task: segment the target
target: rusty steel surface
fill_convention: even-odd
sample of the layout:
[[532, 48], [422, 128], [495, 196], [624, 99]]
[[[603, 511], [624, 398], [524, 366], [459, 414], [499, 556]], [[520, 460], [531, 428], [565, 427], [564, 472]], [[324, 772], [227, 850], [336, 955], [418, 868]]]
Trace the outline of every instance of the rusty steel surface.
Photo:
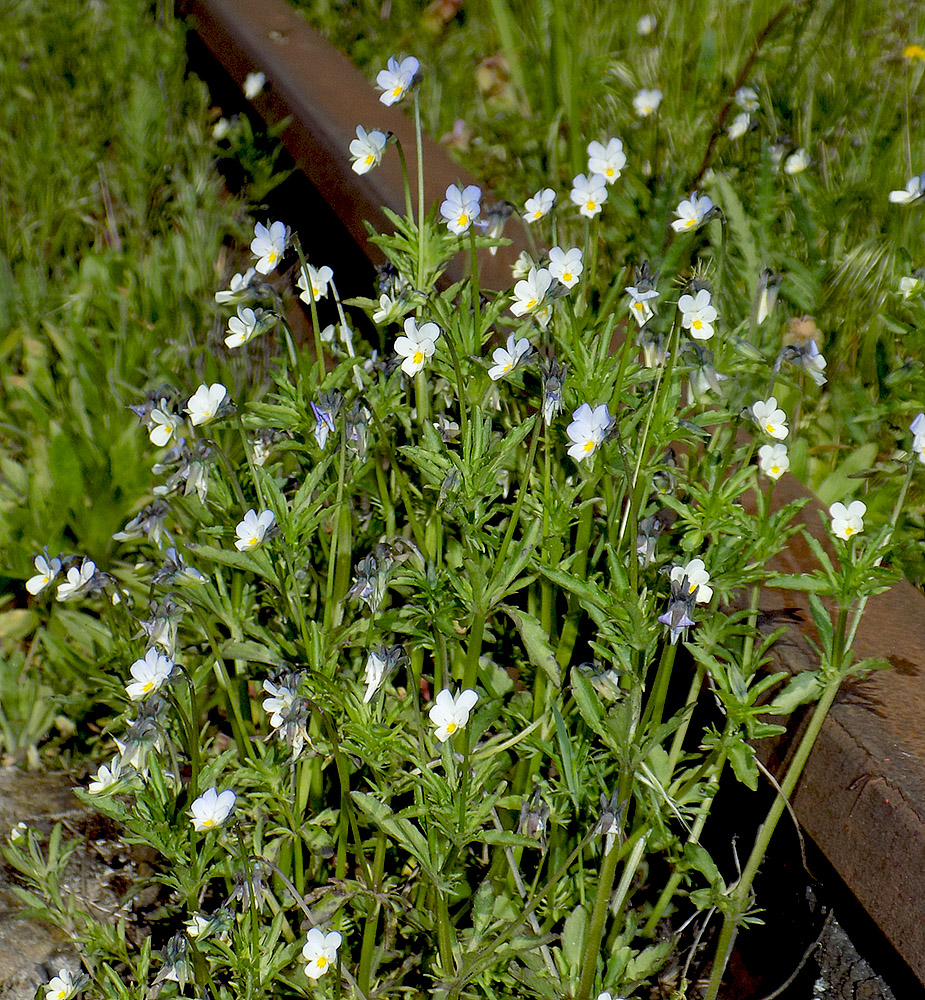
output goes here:
[[[828, 717], [792, 801], [801, 824], [922, 983], [925, 978], [925, 814], [925, 596], [905, 580], [869, 601], [854, 643], [855, 658], [884, 658], [893, 668], [846, 681]], [[762, 610], [795, 609], [806, 625], [791, 630], [774, 651], [778, 665], [792, 671], [814, 668], [819, 661], [804, 635], [814, 635], [805, 594], [769, 590]], [[784, 572], [805, 572], [814, 566], [814, 556], [802, 536], [794, 536], [775, 566]], [[757, 748], [779, 775], [806, 721], [793, 718], [789, 735], [775, 746]], [[824, 541], [822, 506], [812, 499], [799, 515], [816, 537]], [[808, 495], [805, 489], [790, 476], [775, 484], [775, 504]]]
[[[348, 232], [375, 264], [385, 259], [380, 250], [368, 241], [367, 220], [380, 232], [391, 232], [393, 227], [381, 210], [382, 204], [399, 214], [405, 214], [404, 187], [397, 151], [389, 147], [379, 167], [361, 176], [351, 169], [348, 149], [358, 125], [396, 134], [403, 146], [411, 175], [412, 202], [417, 213], [415, 136], [413, 122], [400, 106], [386, 107], [363, 75], [340, 53], [306, 23], [286, 0], [179, 0], [178, 9], [239, 87], [250, 72], [264, 72], [268, 84], [251, 104], [268, 125], [291, 118], [280, 138], [295, 163], [338, 215]], [[451, 162], [441, 147], [425, 136], [423, 146], [426, 209], [443, 199], [448, 185], [478, 183], [461, 167]], [[493, 290], [511, 286], [511, 264], [527, 245], [515, 221], [506, 227], [505, 236], [515, 241], [492, 257], [486, 249], [479, 252], [481, 286]], [[468, 255], [465, 250], [455, 255], [447, 273], [451, 280], [462, 278]], [[483, 187], [482, 207], [493, 199]]]

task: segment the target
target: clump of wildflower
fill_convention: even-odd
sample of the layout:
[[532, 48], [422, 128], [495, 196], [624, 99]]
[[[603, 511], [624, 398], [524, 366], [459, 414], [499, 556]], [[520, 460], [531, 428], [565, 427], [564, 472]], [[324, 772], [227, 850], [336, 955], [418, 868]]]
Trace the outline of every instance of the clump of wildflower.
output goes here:
[[194, 829], [198, 832], [206, 831], [221, 825], [227, 820], [234, 808], [236, 800], [235, 794], [232, 790], [228, 789], [220, 793], [214, 787], [207, 790], [193, 802], [190, 808], [191, 819]]
[[614, 137], [609, 139], [606, 146], [599, 142], [593, 140], [587, 147], [589, 175], [602, 175], [608, 185], [614, 182], [620, 177], [621, 172], [627, 161], [623, 148], [623, 142], [618, 138]]
[[228, 395], [226, 387], [220, 383], [213, 383], [210, 387], [202, 383], [188, 402], [186, 411], [193, 426], [204, 425], [217, 417], [223, 409], [227, 410], [226, 399]]
[[254, 266], [257, 272], [264, 275], [268, 274], [276, 268], [285, 252], [288, 244], [290, 233], [288, 228], [282, 221], [274, 221], [269, 228], [260, 223], [256, 223], [254, 231], [255, 235], [250, 245], [251, 251], [257, 259]]
[[583, 403], [573, 413], [573, 419], [566, 431], [572, 443], [567, 452], [576, 462], [581, 462], [593, 455], [596, 449], [605, 439], [613, 421], [606, 404], [599, 404], [592, 409], [588, 403]]
[[342, 935], [336, 931], [325, 933], [314, 926], [308, 932], [306, 942], [302, 949], [302, 957], [306, 962], [305, 973], [308, 978], [315, 980], [325, 974], [330, 966], [336, 962], [337, 952], [342, 942]]
[[570, 197], [573, 203], [579, 206], [580, 214], [588, 218], [592, 218], [601, 212], [603, 204], [607, 198], [607, 180], [602, 174], [593, 174], [589, 177], [579, 173], [574, 179]]
[[275, 516], [272, 511], [264, 510], [258, 515], [254, 509], [250, 509], [246, 513], [243, 520], [236, 525], [236, 536], [235, 547], [240, 551], [250, 551], [261, 544], [275, 523]]
[[403, 373], [412, 378], [425, 367], [428, 359], [434, 355], [436, 342], [441, 335], [441, 329], [436, 323], [428, 322], [418, 327], [415, 317], [408, 317], [404, 322], [404, 336], [399, 336], [395, 342], [395, 351], [403, 360], [401, 366]]
[[566, 288], [571, 289], [578, 281], [583, 269], [581, 248], [571, 248], [567, 251], [557, 246], [551, 249], [549, 255], [550, 264], [548, 269], [552, 277], [562, 283]]
[[158, 652], [156, 648], [152, 646], [147, 652], [144, 658], [138, 659], [131, 665], [130, 672], [134, 680], [126, 688], [126, 692], [131, 701], [138, 701], [143, 700], [150, 694], [158, 690], [169, 678], [174, 668], [174, 664], [172, 660]]
[[26, 581], [26, 589], [31, 595], [36, 596], [44, 590], [58, 576], [62, 564], [60, 558], [49, 558], [46, 546], [42, 554], [34, 557], [33, 564], [37, 573]]
[[843, 503], [837, 502], [828, 507], [831, 520], [831, 527], [834, 534], [841, 539], [847, 540], [864, 530], [863, 517], [866, 512], [866, 506], [862, 501], [854, 500], [846, 507]]
[[752, 415], [756, 422], [766, 434], [781, 441], [788, 436], [789, 430], [786, 421], [786, 415], [782, 409], [778, 408], [776, 397], [772, 396], [765, 400], [760, 400], [752, 405]]
[[446, 188], [445, 198], [440, 207], [440, 212], [450, 232], [455, 235], [461, 235], [467, 232], [480, 213], [480, 204], [481, 192], [480, 188], [474, 185], [469, 185], [464, 188], [455, 185], [451, 185]]
[[548, 269], [544, 268], [531, 267], [526, 277], [517, 282], [514, 288], [514, 301], [510, 307], [511, 311], [515, 316], [519, 317], [529, 313], [539, 316], [544, 306], [545, 297], [552, 283], [552, 275]]
[[512, 334], [508, 337], [506, 347], [496, 348], [493, 353], [494, 364], [488, 371], [489, 377], [495, 382], [518, 366], [530, 353], [532, 349], [530, 341], [525, 338], [517, 339], [516, 335]]
[[633, 106], [637, 116], [645, 118], [650, 116], [658, 110], [663, 97], [662, 92], [658, 89], [646, 89], [644, 88], [639, 90], [633, 99]]
[[909, 204], [921, 199], [925, 190], [925, 172], [909, 179], [904, 190], [892, 190], [889, 195], [889, 202], [897, 204]]
[[419, 61], [414, 57], [407, 57], [400, 62], [394, 57], [390, 57], [387, 62], [387, 68], [380, 71], [377, 76], [377, 85], [383, 92], [380, 96], [380, 102], [387, 106], [391, 106], [400, 100], [411, 86], [420, 66]]
[[540, 189], [534, 196], [526, 200], [523, 217], [526, 222], [533, 223], [546, 216], [554, 206], [556, 198], [556, 192], [550, 188]]
[[428, 713], [431, 720], [435, 727], [434, 735], [441, 743], [446, 741], [458, 730], [466, 726], [471, 712], [478, 700], [477, 691], [470, 689], [461, 690], [455, 698], [450, 689], [444, 689], [437, 694], [434, 705], [430, 709]]
[[770, 478], [776, 481], [789, 469], [790, 462], [786, 446], [782, 444], [765, 444], [759, 448], [759, 466], [762, 472]]
[[264, 73], [260, 72], [251, 72], [246, 75], [242, 88], [245, 96], [248, 100], [254, 100], [262, 91], [266, 83], [266, 78]]
[[356, 138], [349, 143], [349, 151], [352, 158], [351, 168], [357, 175], [362, 175], [379, 165], [389, 138], [386, 134], [377, 130], [367, 131], [361, 124], [356, 127]]
[[714, 207], [710, 198], [705, 195], [699, 197], [695, 191], [689, 199], [682, 200], [674, 212], [678, 217], [671, 224], [674, 231], [679, 232], [696, 228], [703, 222]]
[[682, 295], [679, 300], [678, 306], [682, 314], [682, 327], [690, 331], [692, 337], [698, 340], [706, 340], [712, 338], [714, 331], [713, 324], [717, 317], [717, 311], [712, 304], [710, 291], [704, 287], [697, 291], [696, 296], [688, 294]]

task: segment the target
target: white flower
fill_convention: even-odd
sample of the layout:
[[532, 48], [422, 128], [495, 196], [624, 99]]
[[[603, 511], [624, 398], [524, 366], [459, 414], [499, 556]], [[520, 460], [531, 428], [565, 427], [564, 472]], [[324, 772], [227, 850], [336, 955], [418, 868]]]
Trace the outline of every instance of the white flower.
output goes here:
[[236, 273], [231, 279], [229, 285], [229, 289], [216, 292], [214, 296], [216, 303], [223, 304], [235, 301], [245, 293], [249, 287], [255, 275], [255, 269], [252, 267], [247, 269], [244, 273]]
[[686, 575], [688, 581], [689, 593], [695, 595], [695, 603], [707, 604], [712, 600], [713, 590], [709, 585], [710, 575], [705, 569], [705, 565], [702, 559], [696, 557], [684, 566], [673, 566], [670, 575], [670, 581], [680, 584]]
[[584, 174], [580, 174], [575, 177], [570, 195], [572, 202], [580, 207], [580, 214], [592, 218], [601, 212], [603, 203], [607, 199], [606, 180], [601, 174], [594, 174], [588, 179]]
[[306, 264], [306, 267], [301, 269], [297, 284], [301, 291], [299, 296], [302, 301], [309, 305], [312, 300], [316, 302], [321, 298], [326, 296], [333, 277], [333, 271], [328, 265], [317, 269], [310, 264]]
[[231, 123], [227, 117], [220, 117], [215, 123], [212, 129], [212, 136], [215, 141], [220, 141], [229, 135], [231, 128]]
[[820, 351], [813, 338], [807, 344], [800, 358], [800, 363], [816, 384], [820, 386], [825, 384], [827, 380], [824, 371], [827, 365], [827, 361]]
[[648, 302], [658, 297], [658, 290], [649, 288], [641, 290], [634, 286], [629, 286], [624, 290], [631, 296], [630, 311], [640, 328], [654, 315], [654, 310]]
[[866, 512], [866, 506], [862, 501], [854, 500], [846, 507], [843, 503], [837, 502], [830, 506], [829, 513], [832, 519], [832, 531], [837, 537], [847, 540], [863, 530], [863, 517]]
[[77, 993], [77, 982], [68, 969], [62, 968], [55, 977], [42, 987], [45, 991], [45, 1000], [69, 1000]]
[[404, 322], [404, 336], [399, 336], [395, 342], [395, 352], [404, 359], [401, 365], [402, 371], [411, 378], [425, 367], [427, 361], [435, 352], [435, 345], [441, 334], [440, 328], [436, 323], [430, 322], [424, 323], [419, 329], [415, 317], [408, 317]]
[[656, 112], [662, 100], [663, 95], [660, 89], [644, 89], [639, 90], [633, 99], [633, 106], [636, 113], [639, 117], [648, 117]]
[[28, 579], [25, 585], [27, 590], [31, 595], [36, 596], [56, 578], [61, 568], [61, 562], [59, 558], [48, 559], [47, 554], [35, 556], [33, 561], [36, 575]]
[[68, 570], [66, 581], [58, 585], [56, 595], [57, 601], [67, 601], [80, 595], [87, 587], [94, 577], [97, 571], [96, 564], [87, 558], [83, 558], [80, 568], [73, 566]]
[[545, 216], [551, 211], [556, 199], [556, 195], [554, 190], [550, 188], [545, 188], [536, 192], [536, 194], [525, 201], [525, 212], [523, 216], [526, 222], [531, 223], [537, 221]]
[[273, 512], [268, 510], [261, 511], [259, 517], [254, 509], [249, 509], [245, 515], [243, 520], [237, 524], [236, 529], [237, 539], [234, 546], [240, 551], [251, 550], [262, 543], [267, 533], [275, 522], [275, 516]]
[[699, 226], [713, 206], [711, 199], [706, 195], [698, 197], [695, 191], [691, 196], [690, 200], [682, 200], [676, 210], [677, 217], [671, 224], [674, 231], [679, 232]]
[[192, 918], [183, 922], [187, 929], [186, 933], [188, 937], [195, 939], [201, 937], [206, 930], [210, 927], [211, 921], [210, 919], [200, 914], [194, 914]]
[[133, 701], [142, 700], [152, 693], [158, 690], [169, 677], [174, 667], [173, 661], [153, 647], [146, 652], [145, 658], [136, 660], [131, 666], [130, 672], [135, 681], [127, 685], [126, 690], [128, 697]]
[[542, 307], [545, 296], [552, 282], [552, 275], [548, 269], [532, 267], [526, 278], [517, 282], [514, 289], [515, 300], [510, 307], [512, 313], [518, 317], [528, 313], [537, 313]]
[[757, 91], [753, 88], [748, 86], [738, 89], [735, 95], [735, 100], [739, 107], [746, 112], [753, 112], [759, 109], [759, 103]]
[[613, 421], [606, 404], [600, 404], [592, 409], [588, 403], [583, 403], [572, 414], [573, 419], [567, 428], [567, 434], [572, 443], [567, 452], [575, 461], [580, 462], [591, 456], [605, 437]]
[[115, 757], [111, 763], [111, 766], [102, 765], [99, 767], [94, 779], [89, 783], [88, 790], [90, 794], [103, 794], [107, 792], [117, 784], [120, 777], [121, 765], [121, 761], [119, 757]]
[[920, 294], [925, 286], [925, 282], [920, 278], [913, 276], [904, 276], [900, 278], [899, 289], [902, 293], [904, 299], [908, 299], [915, 295]]
[[377, 76], [377, 86], [384, 91], [380, 96], [380, 102], [389, 106], [399, 101], [410, 87], [419, 68], [419, 61], [413, 57], [406, 57], [400, 64], [395, 57], [389, 57], [387, 64], [387, 69], [380, 71]]
[[487, 371], [492, 381], [497, 381], [516, 367], [528, 355], [532, 348], [530, 342], [525, 338], [517, 340], [513, 333], [507, 339], [506, 348], [498, 348], [494, 350], [493, 355], [494, 365]]
[[626, 157], [623, 151], [623, 144], [620, 138], [609, 138], [606, 147], [599, 142], [593, 141], [587, 146], [589, 175], [603, 175], [607, 184], [611, 184], [620, 177], [622, 169], [626, 164]]
[[337, 951], [343, 941], [340, 932], [333, 931], [326, 934], [316, 927], [312, 927], [308, 932], [306, 942], [302, 949], [302, 956], [306, 963], [305, 973], [308, 978], [315, 980], [322, 976], [332, 963], [336, 962]]
[[809, 156], [803, 148], [799, 148], [788, 156], [784, 162], [783, 169], [786, 174], [793, 175], [803, 172], [809, 166], [810, 162]]
[[249, 100], [254, 100], [262, 91], [266, 83], [265, 73], [260, 72], [252, 72], [247, 74], [243, 84], [243, 90], [245, 97]]
[[234, 792], [228, 789], [220, 793], [214, 787], [207, 790], [192, 803], [190, 810], [194, 830], [200, 832], [211, 829], [224, 823], [230, 815], [235, 805], [236, 797]]
[[258, 259], [254, 266], [257, 272], [266, 275], [275, 269], [286, 250], [289, 236], [289, 229], [282, 221], [274, 221], [269, 229], [258, 222], [254, 230], [255, 236], [250, 245], [251, 251]]
[[891, 203], [902, 204], [908, 204], [918, 200], [921, 198], [925, 189], [925, 173], [910, 178], [904, 190], [894, 190], [889, 193], [889, 200]]
[[381, 685], [386, 673], [387, 661], [380, 653], [378, 649], [371, 650], [366, 663], [364, 681], [367, 686], [363, 700], [364, 704], [368, 703]]
[[431, 721], [436, 727], [434, 735], [441, 743], [446, 741], [459, 729], [465, 727], [468, 721], [470, 713], [478, 700], [477, 691], [470, 689], [461, 690], [458, 695], [454, 697], [450, 689], [444, 689], [437, 694], [434, 705], [430, 709], [428, 713]]
[[380, 324], [385, 324], [396, 322], [401, 319], [403, 312], [402, 305], [399, 299], [394, 299], [384, 292], [379, 299], [379, 309], [373, 313], [372, 318], [375, 323]]
[[387, 142], [386, 134], [377, 130], [367, 132], [363, 126], [359, 125], [356, 130], [357, 138], [350, 142], [349, 149], [352, 159], [352, 170], [360, 176], [377, 166], [381, 161]]
[[470, 185], [464, 188], [450, 184], [446, 189], [445, 198], [440, 207], [440, 211], [449, 231], [455, 235], [460, 235], [468, 231], [472, 223], [480, 215], [480, 205], [481, 189], [474, 185]]
[[582, 259], [582, 251], [578, 248], [572, 248], [566, 251], [557, 246], [551, 249], [549, 255], [550, 264], [548, 268], [551, 275], [565, 286], [570, 289], [576, 285], [583, 270]]
[[692, 338], [699, 340], [706, 340], [711, 338], [714, 333], [713, 324], [717, 317], [717, 311], [711, 303], [711, 295], [707, 289], [700, 289], [695, 297], [687, 294], [681, 296], [678, 303], [678, 307], [682, 314], [682, 327], [690, 331]]
[[782, 444], [765, 444], [759, 448], [759, 465], [762, 472], [773, 480], [779, 479], [789, 468], [790, 462], [786, 446]]
[[275, 729], [280, 727], [284, 721], [284, 715], [293, 705], [297, 697], [297, 692], [283, 685], [275, 685], [269, 680], [263, 680], [263, 688], [271, 697], [264, 699], [262, 703], [263, 710], [270, 716], [270, 725]]
[[730, 140], [735, 140], [739, 138], [747, 132], [751, 123], [750, 115], [746, 112], [742, 112], [735, 117], [727, 130], [727, 135]]
[[197, 426], [207, 423], [213, 419], [221, 407], [227, 395], [227, 388], [222, 383], [213, 383], [210, 387], [202, 383], [189, 400], [186, 409], [192, 425]]
[[149, 439], [155, 446], [162, 447], [167, 445], [175, 435], [183, 420], [179, 415], [170, 413], [159, 408], [151, 410], [150, 418], [152, 426], [149, 431]]
[[254, 309], [238, 306], [236, 317], [231, 317], [228, 322], [229, 335], [224, 338], [225, 345], [229, 348], [237, 348], [249, 342], [257, 333], [258, 321]]
[[752, 415], [762, 430], [775, 439], [782, 440], [788, 436], [789, 430], [786, 421], [786, 415], [783, 410], [778, 408], [776, 397], [772, 396], [766, 401], [758, 401], [752, 405]]
[[925, 465], [925, 413], [920, 412], [915, 418], [909, 427], [914, 436], [913, 445], [913, 451], [917, 454], [920, 461]]
[[526, 251], [521, 251], [517, 258], [511, 267], [512, 276], [516, 281], [527, 277], [531, 269], [537, 267], [536, 263]]
[[647, 36], [654, 32], [657, 25], [655, 16], [651, 14], [645, 14], [638, 19], [637, 24], [637, 31], [640, 36]]

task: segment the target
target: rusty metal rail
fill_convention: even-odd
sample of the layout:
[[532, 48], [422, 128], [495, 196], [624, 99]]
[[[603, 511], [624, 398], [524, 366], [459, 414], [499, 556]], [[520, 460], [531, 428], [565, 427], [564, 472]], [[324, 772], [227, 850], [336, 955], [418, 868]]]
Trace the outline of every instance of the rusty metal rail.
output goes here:
[[[856, 640], [857, 655], [884, 657], [895, 667], [846, 686], [824, 728], [793, 801], [800, 822], [915, 974], [925, 983], [925, 762], [925, 597], [906, 582], [871, 601]], [[380, 206], [403, 212], [403, 184], [397, 156], [387, 156], [377, 170], [360, 177], [349, 168], [348, 148], [357, 124], [394, 132], [400, 138], [414, 171], [414, 136], [412, 123], [400, 109], [385, 107], [362, 75], [299, 17], [284, 0], [178, 0], [190, 25], [240, 88], [248, 72], [263, 71], [269, 84], [252, 104], [268, 124], [291, 119], [281, 138], [298, 167], [333, 209], [351, 236], [374, 263], [382, 259], [377, 248], [368, 242], [367, 219], [380, 231], [390, 228]], [[476, 182], [429, 140], [424, 143], [427, 205], [442, 198], [447, 184]], [[493, 258], [482, 254], [483, 286], [498, 289], [510, 287], [510, 265], [526, 244], [516, 227], [509, 227], [513, 244]], [[814, 666], [812, 650], [796, 628], [776, 649], [780, 667], [794, 671]], [[812, 553], [798, 536], [783, 555], [780, 568], [796, 572], [812, 565]], [[760, 752], [773, 764], [782, 765], [800, 726], [796, 719], [788, 738]], [[798, 594], [769, 593], [764, 610], [800, 605]], [[803, 492], [791, 476], [774, 489], [781, 504]], [[811, 530], [819, 531], [818, 505], [814, 501], [802, 512]], [[800, 606], [809, 631], [810, 618], [805, 604]]]

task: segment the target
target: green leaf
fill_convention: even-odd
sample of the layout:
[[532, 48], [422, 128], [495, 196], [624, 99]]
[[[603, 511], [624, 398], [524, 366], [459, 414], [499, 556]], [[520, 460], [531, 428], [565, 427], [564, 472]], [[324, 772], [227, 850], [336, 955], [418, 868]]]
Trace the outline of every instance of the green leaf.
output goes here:
[[566, 919], [562, 935], [562, 943], [563, 955], [570, 968], [576, 968], [580, 965], [584, 951], [584, 943], [589, 919], [587, 911], [583, 905], [578, 905]]
[[786, 715], [791, 713], [798, 707], [818, 700], [822, 693], [824, 687], [818, 671], [808, 670], [794, 675], [783, 689], [765, 709], [768, 714]]
[[548, 635], [538, 620], [527, 613], [509, 606], [502, 606], [502, 610], [506, 612], [512, 620], [520, 633], [529, 661], [536, 667], [545, 673], [556, 689], [561, 688], [561, 675], [555, 654], [548, 640]]
[[739, 781], [740, 781], [753, 791], [757, 789], [759, 776], [759, 772], [755, 759], [755, 751], [749, 744], [742, 739], [738, 739], [729, 747], [728, 756], [734, 772]]

